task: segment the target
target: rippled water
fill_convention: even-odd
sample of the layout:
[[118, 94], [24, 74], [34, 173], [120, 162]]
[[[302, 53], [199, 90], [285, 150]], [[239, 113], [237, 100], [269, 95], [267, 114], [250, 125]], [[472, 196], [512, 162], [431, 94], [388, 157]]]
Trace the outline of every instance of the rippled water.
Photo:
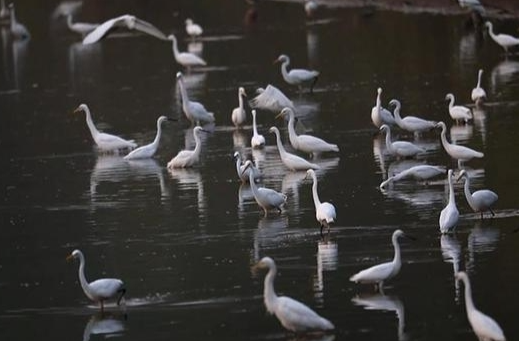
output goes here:
[[[199, 50], [210, 66], [185, 76], [189, 94], [215, 113], [217, 125], [204, 135], [200, 167], [169, 172], [164, 165], [184, 146], [193, 147], [192, 129], [181, 111], [174, 75], [180, 70], [174, 62], [169, 44], [149, 37], [127, 35], [90, 46], [81, 46], [79, 37], [67, 31], [64, 20], [51, 17], [58, 2], [17, 2], [17, 16], [33, 32], [30, 42], [10, 42], [3, 27], [2, 72], [0, 76], [0, 144], [2, 148], [0, 260], [0, 339], [93, 339], [118, 337], [130, 340], [213, 339], [293, 339], [262, 306], [263, 273], [251, 272], [250, 266], [266, 255], [275, 259], [279, 268], [276, 290], [304, 302], [335, 323], [337, 331], [319, 339], [392, 340], [476, 340], [466, 317], [462, 288], [454, 282], [453, 271], [466, 268], [471, 278], [476, 305], [498, 321], [510, 341], [519, 336], [515, 313], [519, 235], [511, 232], [519, 226], [517, 166], [519, 65], [516, 55], [506, 58], [485, 33], [481, 36], [466, 28], [464, 15], [407, 14], [361, 8], [322, 10], [310, 21], [298, 3], [266, 2], [254, 8], [241, 1], [154, 2], [136, 1], [122, 2], [85, 1], [78, 18], [92, 23], [129, 12], [181, 37], [180, 47]], [[490, 188], [499, 194], [495, 218], [482, 220], [466, 205], [461, 182], [454, 184], [461, 217], [456, 235], [439, 236], [438, 218], [449, 189], [443, 177], [424, 184], [412, 181], [396, 182], [383, 191], [377, 186], [389, 176], [419, 163], [457, 167], [440, 146], [438, 132], [426, 133], [415, 141], [428, 151], [416, 160], [397, 160], [388, 154], [384, 140], [372, 125], [370, 115], [378, 86], [383, 87], [383, 106], [396, 97], [402, 102], [402, 112], [447, 122], [450, 139], [484, 152], [486, 158], [465, 163], [475, 189]], [[267, 138], [267, 147], [262, 151], [250, 150], [251, 125], [240, 131], [233, 128], [229, 114], [237, 104], [237, 87], [243, 85], [251, 98], [255, 90], [270, 83], [282, 89], [294, 102], [303, 128], [340, 146], [341, 152], [317, 158], [320, 199], [334, 202], [339, 217], [328, 238], [320, 239], [311, 193], [311, 181], [302, 173], [287, 171], [280, 161], [269, 126], [281, 126], [284, 141], [288, 141], [284, 121], [265, 111], [258, 114], [259, 131]], [[157, 117], [164, 114], [180, 119], [165, 126], [160, 148], [155, 159], [126, 162], [121, 155], [100, 155], [94, 148], [82, 114], [72, 113], [79, 103], [88, 103], [98, 128], [144, 144], [154, 139]], [[85, 252], [87, 278], [120, 277], [128, 288], [124, 308], [110, 304], [104, 316], [84, 295], [77, 280], [77, 264], [65, 262], [65, 258], [75, 247]], [[264, 175], [262, 185], [284, 192], [289, 198], [281, 214], [262, 215], [248, 185], [239, 184], [231, 155], [237, 150], [256, 161]], [[375, 263], [393, 258], [390, 236], [399, 227], [418, 240], [402, 242], [403, 271], [385, 287], [385, 296], [348, 281], [352, 274]], [[458, 102], [468, 105], [479, 67], [484, 69], [483, 84], [490, 99], [469, 125], [453, 125], [447, 111], [446, 93], [455, 93]], [[274, 60], [281, 52], [290, 55], [294, 66], [316, 68], [322, 73], [313, 94], [300, 93], [284, 84]], [[192, 46], [184, 38], [183, 21], [188, 15], [204, 25], [204, 39]], [[397, 137], [410, 140], [414, 137], [396, 132]]]

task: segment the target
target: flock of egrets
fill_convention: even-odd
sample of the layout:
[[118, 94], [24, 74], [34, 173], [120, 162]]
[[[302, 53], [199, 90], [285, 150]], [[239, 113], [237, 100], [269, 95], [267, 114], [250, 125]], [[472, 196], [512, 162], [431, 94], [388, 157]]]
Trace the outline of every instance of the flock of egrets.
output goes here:
[[[412, 116], [400, 117], [401, 103], [397, 100], [390, 100], [389, 105], [395, 108], [393, 113], [382, 107], [382, 89], [378, 87], [375, 105], [372, 109], [371, 116], [374, 125], [386, 135], [386, 150], [397, 158], [413, 158], [427, 151], [409, 141], [393, 141], [391, 135], [393, 129], [401, 129], [417, 136], [440, 127], [440, 138], [443, 148], [452, 158], [457, 160], [460, 170], [456, 180], [465, 179], [464, 192], [469, 206], [483, 218], [483, 213], [489, 211], [493, 215], [492, 207], [499, 197], [494, 192], [485, 189], [470, 193], [470, 176], [462, 167], [462, 162], [485, 156], [481, 152], [449, 142], [446, 135], [446, 124]], [[290, 144], [294, 150], [313, 157], [325, 153], [339, 152], [338, 146], [311, 135], [297, 133], [295, 127], [296, 109], [291, 101], [276, 87], [268, 85], [266, 89], [257, 89], [257, 96], [248, 102], [252, 110], [252, 127], [251, 148], [261, 148], [265, 147], [265, 138], [259, 133], [256, 123], [256, 110], [271, 111], [286, 119]], [[270, 257], [264, 257], [255, 267], [268, 269], [264, 284], [264, 302], [269, 313], [275, 314], [284, 327], [292, 332], [323, 331], [334, 330], [334, 325], [303, 304], [290, 298], [276, 295], [273, 284], [276, 274], [276, 264]], [[163, 40], [171, 40], [175, 61], [188, 70], [208, 64], [201, 57], [193, 53], [179, 51], [176, 37], [172, 35], [167, 36], [151, 24], [130, 15], [123, 15], [99, 24], [73, 22], [70, 14], [67, 19], [68, 26], [72, 31], [82, 34], [84, 44], [95, 44], [111, 33], [114, 28], [122, 27], [142, 32]], [[201, 103], [191, 100], [183, 81], [183, 74], [179, 71], [175, 77], [181, 96], [182, 109], [187, 119], [196, 126], [193, 130], [195, 141], [195, 150], [182, 150], [167, 163], [167, 169], [191, 167], [198, 164], [202, 147], [200, 135], [205, 132], [204, 124], [214, 124], [218, 118]], [[98, 149], [102, 152], [130, 151], [124, 158], [128, 160], [153, 157], [159, 146], [163, 123], [173, 119], [163, 116], [157, 119], [157, 135], [151, 144], [139, 146], [133, 141], [98, 131], [94, 123], [88, 106], [82, 103], [75, 112], [85, 112], [87, 125]], [[320, 201], [317, 189], [317, 178], [313, 169], [320, 169], [319, 165], [286, 150], [278, 127], [272, 127], [268, 130], [276, 136], [276, 143], [282, 163], [291, 171], [306, 171], [313, 181], [312, 191], [316, 218], [320, 226], [321, 237], [325, 227], [330, 233], [330, 226], [336, 221], [336, 208], [330, 203]], [[391, 176], [379, 185], [383, 191], [390, 183], [410, 178], [426, 181], [431, 178], [447, 173], [449, 188], [448, 204], [439, 214], [439, 229], [442, 234], [454, 231], [459, 219], [459, 212], [456, 206], [453, 186], [454, 170], [436, 166], [420, 165]], [[267, 215], [270, 209], [281, 210], [287, 199], [286, 195], [269, 188], [259, 187], [256, 183], [262, 177], [261, 172], [251, 160], [243, 161], [239, 152], [235, 152], [236, 171], [239, 179], [250, 184], [255, 200]], [[90, 282], [85, 279], [85, 259], [80, 250], [74, 250], [68, 258], [79, 258], [79, 277], [81, 286], [89, 299], [100, 303], [102, 310], [104, 300], [116, 297], [119, 304], [125, 292], [122, 280], [105, 278]], [[397, 275], [401, 267], [399, 237], [412, 237], [397, 229], [393, 234], [394, 258], [391, 262], [383, 263], [361, 271], [349, 278], [353, 282], [374, 284], [382, 290], [384, 282]], [[464, 282], [467, 315], [475, 333], [483, 340], [505, 340], [504, 334], [496, 322], [476, 309], [473, 303], [468, 275], [460, 271], [455, 277]], [[302, 69], [288, 69], [291, 59], [282, 53], [276, 60], [281, 66], [281, 73], [286, 83], [298, 87], [300, 91], [308, 84], [311, 92], [319, 76], [319, 71]], [[16, 20], [14, 6], [7, 7], [1, 0], [0, 17], [8, 13], [12, 36], [23, 40], [30, 37], [29, 31]], [[473, 119], [470, 108], [457, 105], [453, 94], [447, 94], [449, 114], [456, 123], [465, 124]], [[238, 87], [238, 106], [231, 113], [231, 120], [238, 130], [247, 122], [244, 88]], [[493, 40], [506, 50], [519, 44], [519, 39], [503, 34], [494, 34], [492, 24], [487, 22], [489, 33]], [[477, 84], [470, 95], [476, 106], [483, 105], [487, 95], [481, 85], [483, 70], [479, 70]], [[194, 39], [204, 32], [200, 26], [186, 19], [186, 32]]]

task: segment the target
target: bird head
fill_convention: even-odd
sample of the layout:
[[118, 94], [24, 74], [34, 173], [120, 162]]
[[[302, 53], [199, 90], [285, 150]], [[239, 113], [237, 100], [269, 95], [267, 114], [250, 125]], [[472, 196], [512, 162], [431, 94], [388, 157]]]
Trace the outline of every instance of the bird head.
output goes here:
[[399, 107], [401, 106], [400, 102], [396, 99], [392, 99], [389, 103], [390, 106]]
[[243, 87], [239, 87], [239, 95], [245, 97], [247, 97], [247, 95], [244, 88]]
[[273, 259], [269, 257], [264, 257], [257, 263], [252, 267], [252, 270], [255, 272], [262, 269], [268, 269], [275, 268], [275, 263]]
[[394, 231], [393, 236], [394, 237], [398, 238], [399, 237], [405, 237], [409, 239], [414, 241], [416, 238], [405, 233], [402, 230], [398, 229]]
[[287, 108], [283, 108], [279, 114], [274, 118], [278, 118], [281, 117], [290, 116], [292, 113], [293, 115], [293, 111], [290, 108], [286, 107]]
[[177, 72], [176, 75], [176, 77], [178, 80], [183, 78], [183, 74], [181, 72]]
[[125, 20], [124, 18], [126, 24], [129, 29], [134, 29], [136, 25], [136, 17], [131, 15], [129, 15], [125, 16]]
[[285, 62], [289, 60], [289, 57], [286, 55], [283, 54], [281, 55], [275, 60], [274, 59], [274, 64], [281, 62]]
[[448, 93], [445, 98], [445, 100], [450, 100], [455, 97], [454, 96], [452, 93]]
[[235, 159], [240, 158], [240, 154], [237, 150], [233, 155], [233, 159]]
[[189, 18], [188, 17], [185, 21], [185, 24], [188, 25], [192, 25], [193, 24], [193, 20]]
[[379, 96], [382, 92], [382, 88], [380, 87], [378, 88], [377, 89], [377, 93]]
[[75, 250], [65, 258], [67, 259], [65, 260], [70, 261], [74, 259], [79, 257], [81, 253], [80, 251], [76, 249], [77, 250]]
[[176, 41], [176, 39], [175, 35], [171, 34], [167, 36], [168, 40], [175, 41]]
[[277, 134], [279, 134], [279, 132], [278, 128], [273, 126], [274, 127], [270, 127], [269, 130], [269, 132]]
[[384, 124], [380, 127], [380, 131], [388, 131], [390, 129], [388, 125]]
[[308, 177], [312, 177], [312, 178], [316, 176], [315, 173], [316, 172], [312, 169], [308, 169], [306, 173], [305, 178], [306, 180]]
[[442, 130], [447, 128], [446, 127], [446, 126], [444, 122], [440, 121], [435, 125], [435, 128], [441, 128]]
[[86, 104], [81, 104], [74, 110], [74, 114], [75, 113], [83, 111], [87, 112], [88, 108]]
[[466, 170], [462, 169], [464, 170], [461, 170], [461, 171], [456, 178], [457, 183], [462, 177], [468, 177], [468, 172], [467, 174]]

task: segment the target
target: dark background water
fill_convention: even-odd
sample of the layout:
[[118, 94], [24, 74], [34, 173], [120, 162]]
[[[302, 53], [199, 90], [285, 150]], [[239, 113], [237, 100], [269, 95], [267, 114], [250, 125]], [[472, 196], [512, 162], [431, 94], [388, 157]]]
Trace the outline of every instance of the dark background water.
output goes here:
[[[241, 1], [85, 1], [77, 20], [96, 23], [128, 12], [149, 21], [167, 33], [177, 33], [182, 51], [188, 44], [183, 27], [184, 18], [191, 17], [204, 26], [203, 55], [209, 65], [201, 71], [185, 75], [189, 94], [216, 114], [216, 128], [204, 136], [200, 167], [168, 172], [164, 166], [187, 143], [192, 146], [192, 131], [180, 108], [174, 74], [181, 69], [175, 64], [169, 43], [141, 35], [109, 39], [85, 48], [76, 34], [68, 31], [64, 20], [51, 17], [58, 2], [17, 1], [17, 17], [31, 30], [32, 40], [12, 43], [3, 29], [0, 83], [1, 211], [0, 250], [0, 339], [85, 339], [118, 336], [128, 340], [215, 339], [290, 339], [274, 317], [268, 316], [262, 302], [263, 274], [252, 274], [249, 267], [266, 254], [278, 261], [277, 291], [303, 301], [336, 324], [337, 331], [327, 339], [386, 340], [475, 340], [465, 314], [464, 300], [454, 283], [452, 259], [471, 276], [476, 305], [499, 322], [509, 340], [518, 339], [516, 320], [519, 234], [511, 233], [519, 224], [517, 171], [519, 60], [516, 55], [508, 56], [486, 36], [466, 27], [467, 15], [410, 14], [361, 8], [323, 9], [310, 21], [299, 3], [265, 2], [252, 7]], [[447, 187], [443, 177], [426, 186], [412, 182], [398, 183], [382, 193], [377, 186], [388, 175], [410, 166], [412, 162], [457, 167], [440, 147], [437, 133], [427, 133], [419, 140], [429, 151], [417, 161], [398, 161], [388, 155], [381, 136], [377, 136], [369, 115], [379, 86], [384, 89], [383, 104], [396, 97], [402, 102], [402, 113], [446, 121], [452, 139], [486, 153], [484, 158], [465, 164], [473, 178], [472, 189], [490, 188], [499, 194], [495, 219], [480, 221], [466, 204], [461, 183], [456, 183], [456, 197], [461, 216], [456, 235], [439, 236], [437, 218], [446, 201]], [[326, 243], [320, 239], [311, 194], [311, 183], [303, 173], [288, 172], [280, 162], [269, 126], [280, 126], [287, 142], [283, 121], [266, 112], [258, 113], [259, 130], [268, 140], [264, 151], [250, 151], [250, 126], [236, 132], [229, 117], [237, 102], [237, 88], [244, 85], [251, 98], [255, 89], [269, 84], [278, 86], [295, 102], [301, 122], [311, 133], [338, 144], [342, 151], [317, 160], [320, 198], [335, 203], [339, 218]], [[97, 128], [145, 143], [154, 139], [157, 117], [164, 114], [180, 119], [166, 126], [156, 158], [143, 162], [125, 162], [121, 156], [97, 154], [82, 115], [71, 113], [81, 102], [90, 105]], [[65, 258], [75, 247], [85, 252], [87, 278], [120, 277], [127, 285], [126, 309], [111, 308], [103, 317], [84, 295], [77, 280], [77, 264], [65, 263]], [[240, 186], [231, 158], [235, 149], [258, 160], [264, 175], [263, 185], [285, 192], [289, 197], [282, 214], [263, 217], [246, 186]], [[416, 242], [402, 241], [403, 265], [400, 275], [388, 283], [384, 296], [375, 295], [372, 288], [349, 283], [349, 276], [365, 267], [392, 258], [391, 234], [398, 227], [418, 238]], [[483, 85], [490, 99], [472, 124], [454, 127], [447, 110], [446, 93], [453, 92], [459, 103], [470, 104], [470, 90], [475, 86], [478, 68], [484, 68]], [[295, 67], [313, 67], [322, 73], [313, 95], [286, 86], [273, 60], [281, 53], [289, 54]], [[365, 309], [352, 301], [359, 296], [386, 308]], [[514, 21], [498, 22], [496, 29], [514, 32]]]

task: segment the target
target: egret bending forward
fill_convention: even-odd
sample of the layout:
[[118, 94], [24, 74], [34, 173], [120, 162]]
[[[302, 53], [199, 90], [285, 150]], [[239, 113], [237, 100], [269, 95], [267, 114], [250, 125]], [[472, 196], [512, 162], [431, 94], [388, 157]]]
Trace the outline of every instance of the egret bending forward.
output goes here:
[[74, 111], [75, 113], [83, 111], [86, 115], [86, 122], [91, 134], [93, 139], [100, 150], [107, 152], [112, 151], [116, 151], [120, 149], [132, 149], [138, 146], [133, 140], [126, 140], [114, 135], [99, 132], [95, 126], [91, 116], [90, 110], [86, 104], [81, 104]]
[[290, 59], [287, 55], [281, 54], [275, 61], [275, 63], [281, 62], [281, 70], [283, 78], [288, 84], [295, 85], [299, 87], [299, 91], [302, 91], [302, 85], [311, 82], [310, 88], [310, 92], [313, 92], [313, 88], [318, 79], [319, 75], [318, 71], [302, 69], [293, 69], [288, 72], [287, 68], [290, 63]]
[[441, 141], [444, 148], [447, 153], [453, 158], [458, 160], [458, 167], [462, 161], [468, 161], [474, 158], [483, 158], [484, 154], [467, 147], [453, 144], [448, 141], [446, 137], [446, 127], [445, 122], [439, 121], [436, 126], [441, 128]]
[[401, 266], [400, 246], [398, 240], [399, 237], [406, 237], [412, 240], [415, 238], [405, 234], [402, 230], [399, 229], [394, 231], [392, 238], [392, 242], [394, 249], [394, 257], [393, 261], [380, 264], [361, 271], [358, 273], [350, 277], [350, 281], [358, 283], [366, 283], [375, 284], [382, 293], [384, 282], [394, 277], [399, 273]]
[[258, 181], [261, 176], [261, 174], [258, 168], [253, 165], [249, 166], [251, 167], [246, 168], [244, 163], [242, 163], [241, 155], [237, 150], [234, 154], [236, 169], [238, 176], [243, 183], [249, 182], [249, 173], [252, 173], [254, 181]]
[[336, 212], [335, 207], [331, 204], [327, 202], [321, 202], [318, 195], [317, 188], [318, 187], [317, 178], [314, 170], [309, 169], [306, 174], [311, 176], [313, 180], [312, 191], [316, 214], [316, 218], [320, 225], [320, 233], [323, 237], [323, 229], [325, 226], [328, 230], [328, 235], [330, 231], [330, 225], [335, 222], [336, 216]]
[[320, 169], [319, 165], [311, 163], [304, 159], [294, 154], [287, 152], [284, 147], [281, 141], [280, 133], [277, 127], [272, 127], [268, 130], [274, 134], [275, 132], [277, 145], [281, 160], [285, 166], [289, 169], [293, 171], [301, 170], [314, 169]]
[[198, 123], [211, 123], [215, 121], [214, 115], [212, 112], [208, 112], [206, 108], [202, 104], [198, 102], [190, 101], [183, 80], [183, 76], [181, 72], [178, 72], [176, 75], [179, 88], [181, 93], [182, 103], [182, 107], [185, 115], [193, 124]]
[[438, 175], [443, 174], [446, 172], [445, 168], [437, 166], [425, 165], [417, 165], [403, 171], [395, 175], [390, 177], [379, 185], [380, 189], [384, 189], [389, 183], [394, 182], [400, 181], [405, 179], [412, 178], [419, 180], [427, 180]]
[[287, 296], [277, 296], [274, 287], [274, 282], [277, 272], [277, 268], [273, 259], [269, 257], [264, 257], [255, 265], [255, 269], [269, 269], [264, 281], [264, 303], [268, 312], [275, 315], [283, 326], [288, 330], [296, 333], [300, 333], [316, 331], [329, 331], [335, 328], [333, 324], [328, 320], [320, 316], [306, 305]]
[[279, 89], [272, 85], [268, 84], [266, 88], [267, 89], [259, 88], [255, 91], [258, 95], [249, 101], [250, 108], [255, 108], [270, 111], [277, 113], [286, 107], [294, 108], [293, 102], [286, 97]]
[[123, 282], [119, 279], [111, 278], [102, 278], [89, 283], [86, 280], [84, 271], [85, 265], [85, 259], [83, 253], [79, 250], [74, 250], [67, 258], [67, 260], [75, 259], [79, 259], [80, 263], [79, 268], [79, 278], [81, 286], [86, 296], [91, 300], [95, 302], [99, 302], [101, 307], [101, 311], [104, 312], [104, 301], [118, 296], [117, 301], [117, 305], [120, 305], [121, 300], [126, 292]]
[[193, 133], [195, 141], [195, 146], [194, 150], [184, 150], [180, 151], [177, 155], [168, 162], [167, 167], [168, 169], [177, 168], [182, 168], [191, 167], [198, 163], [201, 150], [201, 144], [200, 134], [206, 131], [198, 126], [193, 128]]
[[424, 153], [425, 150], [408, 141], [397, 141], [391, 142], [391, 131], [388, 125], [385, 124], [380, 127], [380, 131], [385, 131], [386, 135], [386, 147], [389, 152], [393, 155], [399, 157], [413, 157], [420, 153]]
[[479, 106], [486, 98], [486, 94], [485, 90], [481, 87], [481, 78], [483, 73], [483, 69], [479, 69], [478, 74], [478, 78], [476, 87], [472, 89], [471, 95], [471, 99], [475, 102], [476, 106]]
[[449, 193], [447, 205], [443, 208], [440, 214], [439, 221], [440, 232], [443, 234], [451, 232], [455, 229], [459, 219], [459, 212], [456, 205], [454, 189], [452, 180], [453, 174], [453, 170], [449, 168], [448, 175]]
[[172, 48], [174, 56], [176, 62], [189, 70], [191, 67], [204, 66], [208, 64], [201, 58], [195, 54], [188, 52], [180, 52], [178, 49], [178, 43], [176, 37], [172, 34], [168, 36], [168, 39], [172, 41]]
[[123, 158], [127, 160], [138, 159], [151, 158], [157, 151], [162, 133], [162, 130], [161, 126], [163, 122], [170, 121], [174, 121], [174, 120], [165, 116], [160, 116], [157, 120], [157, 133], [155, 138], [153, 142], [147, 145], [142, 146], [134, 150]]
[[482, 220], [483, 218], [483, 214], [486, 210], [490, 211], [492, 216], [496, 216], [491, 207], [496, 203], [498, 199], [498, 195], [494, 192], [490, 190], [486, 189], [476, 191], [472, 193], [470, 191], [470, 178], [468, 173], [464, 170], [462, 170], [457, 177], [458, 182], [462, 177], [465, 178], [464, 191], [465, 196], [468, 203], [474, 212], [479, 212]]
[[[281, 206], [287, 201], [287, 196], [284, 194], [268, 188], [258, 188], [255, 183], [253, 176], [253, 172], [249, 172], [249, 180], [251, 189], [255, 199], [257, 203], [264, 211], [264, 215], [267, 216], [269, 209], [277, 209], [281, 214]], [[243, 171], [246, 171], [248, 168], [254, 166], [251, 160], [247, 160]]]
[[259, 134], [257, 130], [256, 117], [256, 110], [253, 109], [251, 112], [252, 113], [253, 121], [253, 135], [251, 139], [251, 144], [252, 148], [263, 148], [265, 145], [265, 139], [263, 135]]
[[374, 125], [379, 128], [384, 124], [391, 126], [395, 125], [396, 123], [390, 111], [386, 109], [381, 106], [381, 100], [382, 88], [379, 87], [377, 90], [376, 105], [372, 109], [371, 114], [371, 118]]
[[467, 122], [473, 118], [473, 117], [472, 113], [470, 109], [466, 107], [457, 105], [456, 106], [454, 105], [455, 99], [453, 94], [449, 93], [450, 94], [447, 94], [445, 99], [450, 101], [449, 102], [449, 113], [452, 119], [456, 121], [456, 122], [461, 121]]
[[479, 311], [475, 306], [473, 302], [470, 280], [465, 272], [461, 271], [456, 274], [456, 279], [462, 281], [465, 287], [464, 292], [467, 317], [471, 325], [474, 332], [481, 341], [505, 341], [506, 339], [502, 330], [495, 320]]
[[294, 112], [291, 108], [287, 107], [282, 110], [278, 117], [289, 116], [288, 126], [289, 138], [291, 144], [294, 149], [299, 150], [312, 155], [313, 156], [319, 155], [320, 153], [327, 152], [339, 152], [339, 149], [337, 145], [329, 143], [317, 137], [309, 135], [297, 135], [295, 128], [295, 116]]

